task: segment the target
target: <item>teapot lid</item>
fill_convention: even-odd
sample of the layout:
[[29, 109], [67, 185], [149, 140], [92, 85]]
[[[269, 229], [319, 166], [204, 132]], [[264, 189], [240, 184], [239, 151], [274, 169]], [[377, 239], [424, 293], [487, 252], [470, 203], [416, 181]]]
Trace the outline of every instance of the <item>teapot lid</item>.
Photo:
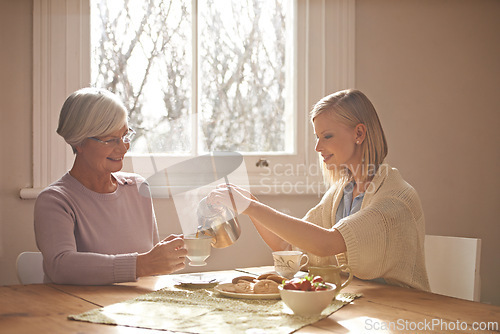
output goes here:
[[226, 213], [224, 212], [228, 210], [225, 206], [218, 206], [220, 205], [215, 206], [207, 203], [206, 201], [206, 197], [204, 197], [199, 203], [197, 210], [198, 219], [199, 218], [210, 218], [216, 216], [224, 215]]

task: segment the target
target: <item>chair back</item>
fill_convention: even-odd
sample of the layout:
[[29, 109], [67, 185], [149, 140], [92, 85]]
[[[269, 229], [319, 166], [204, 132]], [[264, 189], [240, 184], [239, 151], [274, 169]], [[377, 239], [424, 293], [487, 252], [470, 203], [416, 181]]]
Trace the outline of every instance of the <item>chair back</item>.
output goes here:
[[425, 235], [425, 260], [431, 291], [435, 293], [473, 301], [480, 301], [480, 277], [479, 273], [480, 265], [481, 239], [467, 238], [445, 236]]
[[39, 284], [43, 283], [44, 279], [43, 262], [43, 257], [41, 252], [22, 252], [17, 258], [16, 264], [18, 280], [19, 280], [21, 284]]

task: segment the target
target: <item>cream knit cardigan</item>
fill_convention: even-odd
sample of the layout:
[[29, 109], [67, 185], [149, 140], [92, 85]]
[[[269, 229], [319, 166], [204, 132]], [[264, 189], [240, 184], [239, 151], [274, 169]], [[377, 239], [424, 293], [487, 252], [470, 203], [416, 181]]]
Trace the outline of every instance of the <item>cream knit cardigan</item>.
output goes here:
[[335, 228], [340, 232], [344, 239], [347, 249], [346, 253], [339, 254], [335, 257], [320, 257], [307, 253], [310, 257], [310, 265], [338, 264], [347, 263], [356, 277], [367, 280], [383, 277], [388, 284], [415, 288], [422, 290], [430, 290], [426, 271], [424, 253], [425, 221], [419, 197], [414, 188], [404, 181], [397, 169], [393, 168], [384, 163], [380, 167], [365, 194], [360, 210], [335, 224], [336, 212], [343, 195], [344, 184], [331, 187], [317, 206], [311, 209], [303, 219], [328, 229]]

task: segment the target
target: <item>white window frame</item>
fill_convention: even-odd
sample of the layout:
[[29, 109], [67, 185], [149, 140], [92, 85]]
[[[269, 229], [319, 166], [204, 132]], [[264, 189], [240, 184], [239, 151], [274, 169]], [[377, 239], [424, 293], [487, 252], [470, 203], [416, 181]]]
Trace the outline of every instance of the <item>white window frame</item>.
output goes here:
[[[311, 171], [310, 166], [319, 164], [314, 149], [315, 138], [308, 116], [308, 111], [322, 97], [337, 90], [355, 87], [355, 0], [297, 0], [296, 14], [297, 24], [295, 33], [297, 44], [295, 57], [296, 79], [294, 83], [296, 116], [295, 135], [299, 138], [294, 155], [265, 154], [257, 156], [245, 156], [250, 185], [255, 194], [319, 194], [324, 190], [310, 184], [320, 185], [321, 179], [317, 168], [307, 175], [304, 171]], [[21, 189], [20, 197], [26, 199], [35, 198], [42, 189], [62, 176], [72, 165], [74, 157], [71, 149], [56, 132], [60, 108], [67, 96], [76, 90], [90, 85], [90, 9], [89, 0], [35, 0], [33, 15], [33, 187]], [[255, 163], [259, 159], [267, 159], [270, 164], [269, 168], [258, 168]], [[169, 189], [161, 189], [152, 195], [161, 197]], [[131, 159], [128, 158], [123, 169], [131, 171]], [[167, 165], [179, 160], [165, 157]], [[282, 184], [282, 189], [275, 186]]]

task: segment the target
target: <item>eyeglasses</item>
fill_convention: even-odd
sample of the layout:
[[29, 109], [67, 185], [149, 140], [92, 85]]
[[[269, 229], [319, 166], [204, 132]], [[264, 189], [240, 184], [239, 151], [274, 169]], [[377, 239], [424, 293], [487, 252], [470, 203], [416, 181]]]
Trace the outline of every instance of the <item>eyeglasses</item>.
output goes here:
[[88, 138], [109, 146], [117, 146], [122, 142], [125, 144], [129, 144], [132, 140], [134, 137], [136, 133], [132, 128], [129, 128], [128, 131], [123, 137], [119, 138], [112, 139], [104, 141], [99, 139], [95, 137], [88, 137]]

